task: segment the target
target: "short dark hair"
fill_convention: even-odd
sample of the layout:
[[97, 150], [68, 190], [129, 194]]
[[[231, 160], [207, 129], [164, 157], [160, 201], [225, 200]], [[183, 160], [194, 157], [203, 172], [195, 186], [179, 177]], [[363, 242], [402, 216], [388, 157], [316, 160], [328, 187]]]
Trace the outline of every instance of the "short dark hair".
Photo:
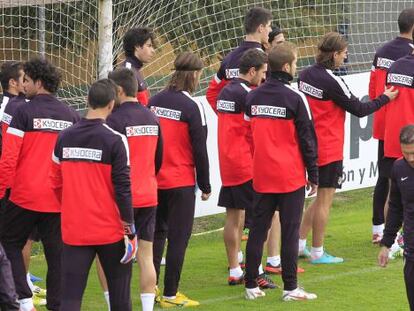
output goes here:
[[400, 132], [400, 143], [403, 144], [413, 144], [414, 142], [414, 124], [410, 124], [403, 127]]
[[414, 8], [410, 8], [408, 9], [404, 9], [399, 15], [398, 20], [398, 24], [399, 30], [401, 34], [409, 33], [411, 32], [414, 25]]
[[88, 95], [88, 105], [93, 109], [104, 108], [109, 105], [111, 101], [116, 99], [116, 85], [112, 80], [108, 79], [100, 79], [92, 84], [89, 90]]
[[138, 90], [138, 88], [137, 81], [134, 74], [130, 69], [126, 68], [118, 68], [108, 74], [108, 78], [112, 80], [117, 86], [122, 87], [123, 90], [128, 97], [135, 97]]
[[344, 50], [348, 45], [347, 41], [342, 35], [336, 32], [329, 32], [323, 36], [320, 40], [318, 44], [318, 52], [316, 56], [316, 63], [320, 64], [329, 69], [334, 69], [335, 66], [333, 57], [335, 52], [340, 52]]
[[263, 65], [267, 63], [267, 56], [264, 52], [254, 48], [253, 48], [244, 52], [241, 58], [240, 57], [239, 70], [240, 74], [247, 74], [252, 67], [253, 67], [257, 70], [259, 70]]
[[283, 66], [288, 63], [288, 64], [292, 64], [297, 54], [297, 49], [296, 45], [290, 42], [284, 41], [271, 49], [268, 56], [269, 66], [271, 72], [281, 71]]
[[123, 46], [124, 52], [127, 57], [133, 57], [136, 46], [140, 46], [141, 47], [149, 40], [147, 39], [151, 39], [152, 43], [154, 43], [155, 37], [152, 29], [148, 27], [139, 27], [135, 28], [132, 28], [127, 31], [124, 36], [123, 41]]
[[244, 24], [246, 34], [252, 34], [256, 32], [257, 28], [261, 25], [265, 25], [270, 21], [272, 20], [272, 13], [268, 10], [264, 8], [258, 7], [254, 7], [250, 9], [249, 9], [245, 17]]
[[179, 54], [175, 60], [174, 65], [175, 71], [172, 76], [169, 82], [167, 87], [174, 90], [181, 91], [194, 92], [197, 86], [196, 83], [197, 82], [194, 77], [194, 72], [202, 70], [204, 65], [200, 57], [196, 54], [189, 52], [184, 52]]
[[20, 71], [23, 70], [23, 65], [21, 62], [13, 61], [8, 61], [4, 63], [3, 63], [0, 70], [0, 83], [4, 93], [4, 91], [8, 91], [9, 87], [9, 83], [10, 79], [12, 79], [18, 82]]
[[283, 32], [278, 26], [274, 26], [273, 25], [272, 30], [269, 34], [268, 41], [268, 43], [272, 43], [274, 39], [277, 35], [282, 34]]
[[52, 93], [56, 93], [59, 87], [61, 79], [61, 75], [58, 69], [46, 59], [42, 58], [34, 58], [24, 63], [23, 68], [25, 75], [29, 76], [34, 82], [41, 81], [44, 88], [48, 91]]

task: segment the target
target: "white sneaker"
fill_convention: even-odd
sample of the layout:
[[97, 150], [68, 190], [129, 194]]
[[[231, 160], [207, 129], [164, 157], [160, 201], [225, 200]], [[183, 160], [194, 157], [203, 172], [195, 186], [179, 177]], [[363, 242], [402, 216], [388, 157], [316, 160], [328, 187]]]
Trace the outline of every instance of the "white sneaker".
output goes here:
[[397, 242], [395, 242], [391, 247], [389, 253], [389, 259], [393, 260], [397, 258], [398, 257], [402, 257], [403, 255], [403, 249], [399, 246]]
[[312, 300], [317, 298], [317, 295], [315, 294], [306, 292], [303, 288], [298, 287], [295, 290], [289, 291], [284, 290], [282, 296], [282, 300], [285, 301], [295, 301], [308, 300]]
[[165, 266], [166, 264], [166, 258], [164, 257], [162, 257], [160, 264], [161, 266]]
[[265, 292], [259, 289], [261, 288], [258, 287], [250, 289], [248, 288], [245, 289], [245, 298], [249, 300], [253, 300], [258, 298], [263, 297], [265, 296]]

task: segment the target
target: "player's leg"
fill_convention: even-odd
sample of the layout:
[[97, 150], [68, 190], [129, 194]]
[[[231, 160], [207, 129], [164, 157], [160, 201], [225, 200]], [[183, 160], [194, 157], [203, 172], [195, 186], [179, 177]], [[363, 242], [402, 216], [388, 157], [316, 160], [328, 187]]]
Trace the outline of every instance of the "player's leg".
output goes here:
[[132, 274], [132, 262], [125, 264], [121, 264], [120, 260], [124, 254], [125, 250], [124, 240], [115, 243], [97, 246], [96, 249], [106, 277], [108, 284], [111, 311], [132, 311], [132, 304], [130, 294], [130, 286]]
[[22, 252], [24, 246], [37, 221], [37, 213], [24, 209], [8, 201], [7, 206], [3, 212], [4, 220], [1, 240], [6, 254], [11, 264], [16, 291], [18, 296], [22, 311], [30, 310], [34, 309], [32, 297], [32, 293], [28, 285], [26, 277], [26, 272]]
[[315, 210], [318, 208], [317, 205], [317, 199], [315, 199], [305, 210], [302, 220], [300, 229], [299, 234], [300, 235], [299, 242], [299, 256], [303, 257], [308, 258], [310, 257], [310, 253], [306, 246], [307, 242], [307, 237], [309, 233], [312, 229]]
[[298, 242], [299, 240], [299, 230], [302, 216], [305, 192], [303, 187], [293, 192], [278, 195], [281, 227], [281, 263], [283, 268], [282, 273], [282, 277], [284, 285], [283, 298], [285, 301], [290, 300], [296, 300], [315, 299], [316, 295], [307, 293], [302, 289], [298, 288], [297, 279]]
[[11, 267], [11, 265], [0, 242], [0, 285], [1, 283], [0, 290], [0, 310], [18, 311], [20, 308], [17, 298]]
[[281, 274], [280, 255], [280, 229], [279, 212], [275, 212], [272, 221], [271, 227], [268, 234], [267, 243], [267, 257], [265, 271], [270, 274]]
[[62, 291], [60, 311], [80, 311], [81, 307], [83, 294], [86, 286], [90, 268], [96, 255], [96, 251], [94, 247], [88, 246], [74, 246], [63, 244], [62, 257], [62, 278], [61, 282], [62, 286]]
[[156, 283], [158, 284], [159, 280], [160, 270], [160, 266], [163, 254], [168, 231], [168, 225], [167, 221], [168, 217], [168, 190], [158, 190], [158, 206], [156, 212], [156, 221], [154, 234], [153, 251], [153, 260], [156, 273]]
[[272, 222], [272, 218], [276, 209], [277, 202], [275, 200], [275, 194], [257, 194], [254, 200], [253, 216], [252, 225], [250, 229], [249, 238], [246, 247], [246, 272], [245, 276], [246, 298], [249, 299], [254, 299], [265, 295], [263, 291], [259, 291], [257, 279], [259, 275], [258, 269], [261, 261], [263, 250], [263, 245], [266, 239]]
[[138, 242], [139, 247], [138, 249], [137, 258], [140, 270], [140, 285], [142, 309], [144, 311], [152, 311], [154, 305], [156, 281], [156, 273], [153, 262], [153, 246], [156, 212], [156, 207], [149, 207], [145, 208], [134, 208], [135, 226], [137, 230]]
[[46, 292], [47, 308], [50, 310], [59, 310], [61, 298], [61, 263], [62, 251], [61, 222], [60, 213], [40, 213], [39, 220], [37, 224], [39, 235], [41, 239], [48, 268], [46, 279], [46, 284], [47, 294]]
[[195, 208], [195, 194], [194, 187], [180, 187], [182, 188], [170, 189], [168, 192], [168, 207], [169, 211], [168, 220], [168, 241], [166, 257], [166, 262], [164, 284], [164, 293], [161, 302], [161, 307], [167, 307], [172, 304], [179, 306], [197, 306], [199, 303], [186, 297], [182, 294], [178, 293], [179, 282], [184, 261], [185, 254], [191, 234], [193, 224]]
[[405, 262], [404, 269], [404, 277], [406, 288], [407, 297], [409, 302], [410, 308], [410, 310], [414, 310], [414, 262], [410, 260], [406, 260]]
[[99, 256], [96, 256], [96, 260], [95, 261], [96, 265], [96, 269], [98, 277], [99, 282], [102, 289], [103, 290], [104, 298], [108, 306], [108, 310], [110, 310], [110, 303], [108, 287], [107, 281], [101, 264], [99, 260]]

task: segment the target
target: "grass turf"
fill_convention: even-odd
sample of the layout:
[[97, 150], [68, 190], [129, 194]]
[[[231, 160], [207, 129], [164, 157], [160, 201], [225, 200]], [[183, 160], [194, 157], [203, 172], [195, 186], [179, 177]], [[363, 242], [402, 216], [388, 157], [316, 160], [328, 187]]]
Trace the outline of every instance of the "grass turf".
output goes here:
[[[401, 257], [391, 262], [386, 269], [379, 268], [375, 262], [379, 248], [371, 245], [371, 198], [372, 188], [337, 194], [331, 214], [325, 245], [329, 253], [346, 258], [344, 264], [317, 266], [312, 265], [301, 259], [299, 265], [307, 271], [299, 276], [299, 282], [305, 289], [318, 295], [318, 300], [303, 302], [281, 302], [281, 289], [266, 290], [266, 297], [253, 301], [244, 300], [244, 286], [227, 286], [227, 264], [221, 231], [191, 238], [187, 253], [180, 284], [180, 290], [191, 298], [198, 300], [201, 304], [198, 310], [266, 310], [270, 309], [305, 310], [408, 310], [402, 273], [403, 265]], [[107, 310], [96, 274], [95, 267], [92, 267], [84, 296], [82, 310], [90, 311]], [[224, 223], [224, 215], [216, 215], [195, 220], [194, 232], [222, 227]], [[141, 310], [138, 287], [138, 270], [135, 264], [132, 286], [133, 310]], [[46, 268], [44, 258], [40, 255], [32, 258], [31, 273], [44, 277]], [[280, 275], [271, 278], [282, 287]], [[46, 287], [43, 281], [39, 286]]]

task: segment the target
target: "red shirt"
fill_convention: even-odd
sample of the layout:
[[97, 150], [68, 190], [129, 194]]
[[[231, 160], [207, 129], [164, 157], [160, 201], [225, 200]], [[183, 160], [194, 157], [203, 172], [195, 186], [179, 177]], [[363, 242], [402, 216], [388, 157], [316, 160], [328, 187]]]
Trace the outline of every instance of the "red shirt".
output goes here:
[[384, 153], [384, 157], [394, 158], [398, 158], [402, 156], [399, 138], [401, 128], [406, 125], [414, 123], [414, 59], [414, 55], [411, 54], [400, 59], [393, 63], [387, 74], [387, 85], [395, 86], [399, 91], [397, 98], [388, 106], [385, 118]]
[[50, 155], [51, 155], [59, 132], [67, 128], [79, 120], [79, 116], [74, 110], [51, 95], [41, 94], [31, 99], [30, 104], [25, 104], [18, 107], [3, 140], [3, 152], [0, 164], [0, 196], [3, 197], [6, 189], [11, 188], [10, 201], [22, 208], [39, 212], [60, 212], [60, 206], [49, 183], [47, 182], [51, 165]]
[[364, 103], [360, 102], [358, 98], [353, 95], [341, 77], [335, 76], [332, 71], [319, 64], [315, 64], [300, 72], [298, 82], [299, 90], [305, 94], [310, 106], [314, 120], [315, 128], [318, 141], [318, 166], [323, 166], [333, 162], [343, 160], [344, 133], [345, 113], [347, 111], [354, 115], [361, 117], [368, 115], [379, 109], [384, 105], [389, 102], [389, 98], [383, 95], [370, 102]]
[[134, 102], [125, 102], [108, 117], [107, 122], [109, 126], [127, 137], [130, 152], [132, 203], [134, 208], [153, 207], [158, 204], [157, 197], [157, 184], [156, 175], [161, 166], [162, 156], [162, 142], [159, 123], [157, 119], [150, 110]]
[[[400, 37], [398, 37], [386, 43], [376, 51], [370, 75], [369, 90], [369, 98], [374, 99], [383, 94], [385, 88], [387, 71], [396, 60], [407, 55], [412, 53], [413, 49], [412, 40]], [[373, 122], [373, 137], [380, 140], [384, 140], [385, 124], [385, 117], [387, 105], [374, 113]]]
[[316, 134], [312, 123], [310, 110], [305, 97], [302, 93], [293, 89], [288, 82], [293, 78], [285, 72], [276, 72], [267, 81], [247, 95], [246, 106], [247, 115], [251, 120], [251, 125], [254, 144], [253, 169], [253, 186], [255, 191], [261, 193], [285, 193], [292, 192], [306, 185], [306, 171], [311, 182], [318, 184], [317, 149]]
[[209, 178], [209, 165], [206, 142], [207, 138], [207, 126], [203, 108], [201, 104], [194, 100], [187, 92], [165, 89], [150, 99], [149, 106], [151, 111], [159, 118], [163, 137], [163, 155], [162, 166], [157, 176], [158, 186], [159, 189], [170, 189], [195, 185], [196, 174], [197, 176], [197, 183], [200, 189], [205, 193], [211, 193], [211, 188]]
[[220, 169], [221, 178], [223, 186], [233, 186], [242, 184], [252, 179], [253, 169], [253, 144], [250, 123], [243, 118], [246, 110], [246, 95], [251, 91], [247, 81], [237, 78], [231, 81], [223, 88], [218, 97], [217, 104], [218, 128], [218, 145]]
[[99, 245], [115, 243], [123, 239], [124, 233], [122, 222], [133, 223], [133, 213], [131, 203], [131, 197], [129, 169], [128, 148], [126, 138], [106, 125], [102, 119], [82, 120], [59, 135], [53, 153], [53, 160], [49, 178], [55, 194], [55, 199], [61, 203], [61, 216], [62, 238], [65, 244], [78, 246], [85, 245]]
[[121, 66], [132, 70], [134, 74], [137, 81], [138, 90], [136, 94], [136, 98], [142, 105], [147, 106], [149, 101], [150, 95], [147, 84], [145, 80], [141, 71], [143, 64], [138, 58], [134, 57], [127, 57], [125, 61], [126, 62], [123, 62]]

